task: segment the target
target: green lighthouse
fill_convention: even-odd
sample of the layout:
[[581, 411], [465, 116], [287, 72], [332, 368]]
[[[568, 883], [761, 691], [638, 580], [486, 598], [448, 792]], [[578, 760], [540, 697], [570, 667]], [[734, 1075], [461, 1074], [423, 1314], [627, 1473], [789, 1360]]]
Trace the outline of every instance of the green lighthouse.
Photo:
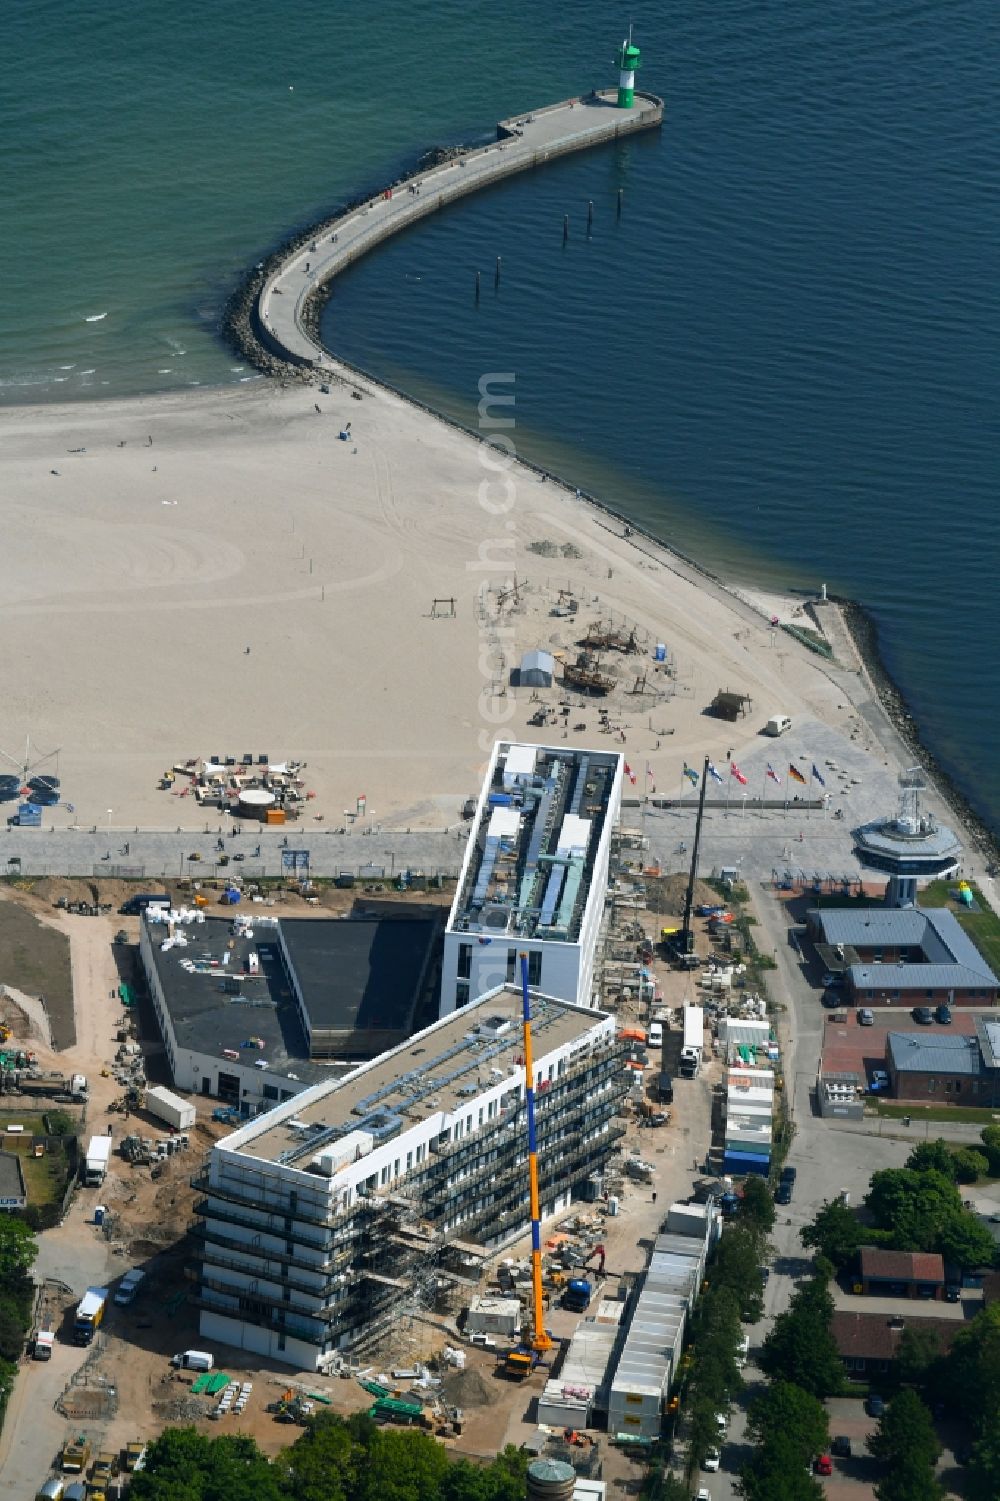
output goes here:
[[632, 43], [632, 29], [630, 24], [628, 38], [623, 41], [616, 60], [620, 71], [617, 104], [619, 109], [631, 109], [634, 102], [634, 91], [635, 71], [640, 65], [641, 58], [639, 48]]

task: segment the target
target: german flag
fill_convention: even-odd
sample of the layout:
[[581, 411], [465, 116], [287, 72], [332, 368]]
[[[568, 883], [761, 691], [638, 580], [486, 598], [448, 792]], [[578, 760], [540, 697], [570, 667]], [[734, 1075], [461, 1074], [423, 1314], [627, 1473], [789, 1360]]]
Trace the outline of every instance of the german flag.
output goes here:
[[794, 764], [789, 763], [789, 769], [788, 774], [791, 779], [801, 784], [806, 785], [807, 779], [797, 768]]

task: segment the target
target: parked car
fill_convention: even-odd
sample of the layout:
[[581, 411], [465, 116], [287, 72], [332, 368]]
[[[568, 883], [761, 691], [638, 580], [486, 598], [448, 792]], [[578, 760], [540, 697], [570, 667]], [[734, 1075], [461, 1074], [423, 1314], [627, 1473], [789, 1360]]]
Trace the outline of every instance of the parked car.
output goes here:
[[787, 1205], [791, 1203], [793, 1186], [791, 1182], [780, 1182], [775, 1193], [775, 1203], [778, 1205]]
[[850, 1437], [843, 1435], [838, 1435], [833, 1437], [831, 1444], [831, 1454], [840, 1457], [849, 1458], [852, 1454], [852, 1446]]
[[770, 1272], [769, 1267], [763, 1265], [758, 1268], [760, 1276], [761, 1283], [766, 1286], [769, 1280]]
[[699, 1487], [696, 1493], [695, 1501], [712, 1501], [711, 1493], [707, 1487]]
[[823, 992], [821, 999], [821, 1005], [826, 1009], [838, 1009], [843, 1003], [841, 994], [835, 990], [828, 989]]
[[874, 1025], [875, 1021], [874, 1013], [872, 1009], [865, 1007], [861, 1007], [857, 1013], [857, 1019], [859, 1024], [863, 1026], [870, 1026]]
[[844, 979], [842, 974], [835, 974], [831, 972], [823, 973], [821, 982], [824, 987], [831, 988], [838, 988], [843, 985]]
[[887, 1071], [880, 1069], [872, 1069], [870, 1075], [869, 1089], [873, 1092], [883, 1091], [889, 1089], [889, 1077]]
[[817, 1475], [824, 1476], [831, 1476], [833, 1472], [832, 1458], [827, 1454], [822, 1454], [815, 1459], [814, 1466], [814, 1470]]
[[961, 1290], [960, 1285], [953, 1283], [949, 1283], [945, 1285], [944, 1296], [944, 1300], [948, 1303], [955, 1304], [961, 1302]]
[[728, 1425], [728, 1415], [720, 1411], [715, 1414], [716, 1429], [719, 1437], [723, 1438], [726, 1433]]
[[945, 1025], [950, 1024], [952, 1020], [952, 1015], [951, 1010], [947, 1004], [943, 1003], [936, 1008], [934, 1014], [934, 1018], [937, 1023]]
[[917, 1006], [912, 1009], [911, 1013], [912, 1017], [918, 1024], [925, 1025], [931, 1025], [934, 1019], [934, 1014], [929, 1006]]
[[865, 1410], [869, 1417], [880, 1418], [885, 1414], [885, 1403], [882, 1396], [872, 1393], [867, 1398], [865, 1402]]
[[711, 1448], [707, 1452], [702, 1462], [702, 1469], [708, 1472], [716, 1472], [720, 1469], [721, 1455], [719, 1448]]
[[792, 1165], [786, 1165], [781, 1170], [779, 1182], [784, 1183], [789, 1183], [794, 1184], [797, 1176], [797, 1169]]

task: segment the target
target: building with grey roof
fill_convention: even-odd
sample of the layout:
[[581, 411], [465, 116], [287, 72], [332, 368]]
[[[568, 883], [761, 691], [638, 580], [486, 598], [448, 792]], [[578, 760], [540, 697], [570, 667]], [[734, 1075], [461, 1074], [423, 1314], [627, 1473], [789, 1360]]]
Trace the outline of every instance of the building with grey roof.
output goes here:
[[140, 954], [173, 1082], [180, 1090], [218, 1098], [249, 1116], [403, 1042], [436, 1006], [441, 944], [441, 915], [428, 912], [336, 918], [281, 918], [245, 908], [229, 918], [207, 917], [173, 926], [144, 915], [140, 932]]
[[806, 916], [823, 962], [846, 976], [853, 1001], [860, 1005], [934, 1005], [942, 1003], [987, 1007], [997, 1003], [1000, 983], [953, 913], [944, 908], [874, 906], [812, 909]]
[[932, 1032], [891, 1032], [887, 1034], [885, 1058], [892, 1091], [897, 1098], [927, 1104], [953, 1104], [990, 1107], [995, 1103], [1000, 1082], [1000, 1071], [985, 1057], [977, 1035], [947, 1033], [936, 1030]]

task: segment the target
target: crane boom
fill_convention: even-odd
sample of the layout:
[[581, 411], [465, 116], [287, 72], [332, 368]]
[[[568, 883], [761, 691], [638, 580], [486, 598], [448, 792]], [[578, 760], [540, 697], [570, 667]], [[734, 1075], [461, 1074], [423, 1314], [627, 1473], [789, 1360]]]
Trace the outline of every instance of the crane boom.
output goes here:
[[551, 1350], [553, 1343], [544, 1326], [540, 1221], [533, 1065], [531, 1031], [531, 1018], [528, 973], [528, 954], [520, 953], [526, 1105], [527, 1122], [532, 1250], [533, 1316], [532, 1349], [539, 1354]]

